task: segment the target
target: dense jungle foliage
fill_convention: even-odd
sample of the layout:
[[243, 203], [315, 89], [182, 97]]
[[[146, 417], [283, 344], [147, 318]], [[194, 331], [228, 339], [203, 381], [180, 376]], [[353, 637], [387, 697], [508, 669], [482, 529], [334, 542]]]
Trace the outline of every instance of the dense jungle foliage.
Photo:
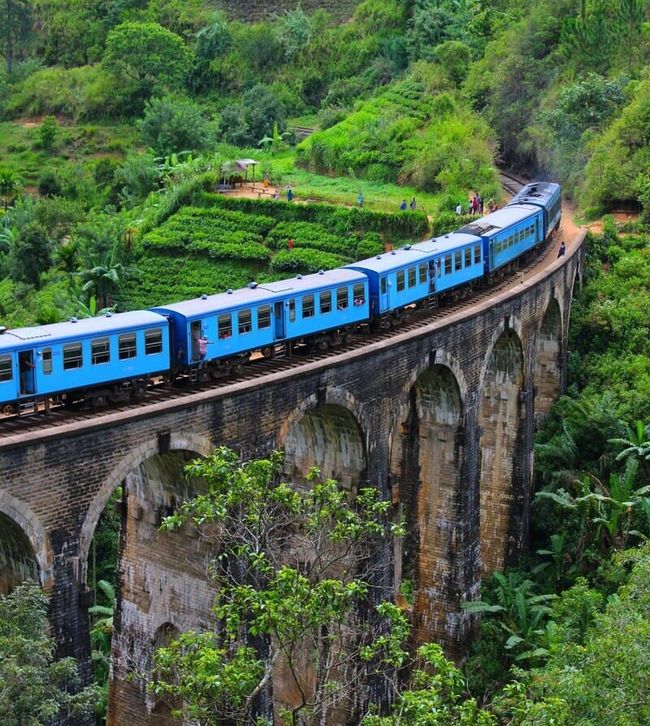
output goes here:
[[[469, 609], [482, 613], [481, 631], [461, 672], [433, 647], [407, 657], [408, 624], [398, 609], [385, 608], [392, 638], [379, 642], [388, 666], [410, 676], [395, 679], [391, 714], [365, 713], [365, 724], [648, 724], [650, 580], [650, 259], [650, 0], [362, 0], [347, 23], [297, 7], [252, 24], [235, 21], [203, 0], [2, 0], [0, 4], [0, 304], [0, 322], [12, 327], [91, 315], [105, 308], [132, 309], [337, 265], [458, 226], [454, 208], [474, 193], [501, 199], [496, 163], [534, 177], [558, 180], [583, 221], [612, 211], [589, 241], [587, 272], [572, 309], [567, 389], [537, 434], [532, 554], [515, 569], [495, 574]], [[39, 594], [28, 588], [0, 601], [0, 682], [4, 714], [42, 713], [44, 722], [60, 709], [84, 710], [89, 691], [75, 699], [59, 685], [72, 674], [70, 661], [54, 664]], [[98, 595], [91, 612], [96, 679], [107, 683], [120, 517], [118, 492], [103, 515], [92, 549], [91, 585]], [[181, 670], [209, 692], [209, 684], [189, 654], [208, 655], [235, 676], [227, 696], [242, 700], [261, 666], [251, 652], [230, 665], [214, 643], [187, 641], [184, 661], [173, 647], [160, 655], [160, 674]], [[217, 192], [243, 172], [234, 162], [253, 157], [258, 185], [251, 200]], [[162, 677], [155, 687], [191, 703], [203, 693], [176, 692]], [[350, 598], [335, 601], [344, 610], [360, 594], [355, 583]], [[417, 199], [415, 211], [400, 212], [400, 202]]]

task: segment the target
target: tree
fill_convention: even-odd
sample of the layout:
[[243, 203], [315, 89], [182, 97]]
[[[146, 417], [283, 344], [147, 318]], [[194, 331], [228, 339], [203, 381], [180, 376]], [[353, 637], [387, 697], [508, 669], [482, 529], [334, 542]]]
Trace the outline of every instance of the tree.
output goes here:
[[72, 658], [54, 659], [55, 642], [46, 635], [46, 617], [48, 600], [35, 582], [25, 582], [7, 596], [0, 596], [0, 710], [4, 726], [36, 726], [62, 719], [64, 723], [76, 723], [81, 716], [92, 714], [98, 691], [96, 685], [81, 689], [75, 662]]
[[248, 724], [258, 708], [263, 693], [268, 704], [273, 671], [282, 666], [292, 697], [284, 702], [287, 724], [323, 723], [334, 708], [351, 708], [353, 691], [359, 694], [377, 677], [396, 684], [398, 668], [407, 660], [403, 645], [409, 629], [403, 614], [390, 601], [375, 605], [371, 587], [381, 566], [376, 555], [383, 539], [403, 532], [401, 525], [391, 525], [387, 518], [390, 502], [381, 500], [376, 489], [366, 488], [353, 495], [330, 480], [320, 481], [317, 469], [310, 473], [306, 487], [293, 488], [279, 481], [282, 456], [240, 464], [234, 451], [219, 449], [210, 457], [188, 465], [188, 476], [207, 482], [207, 492], [182, 505], [178, 513], [164, 520], [164, 529], [194, 526], [215, 551], [210, 571], [216, 596], [214, 610], [220, 623], [213, 633], [186, 633], [155, 656], [157, 678], [152, 687], [157, 694], [183, 700], [184, 717], [214, 725], [228, 719]]
[[158, 154], [163, 156], [183, 151], [198, 151], [207, 149], [211, 141], [210, 124], [202, 115], [198, 106], [188, 99], [170, 96], [146, 101], [144, 118], [137, 123], [144, 144], [154, 149]]
[[103, 62], [106, 68], [131, 84], [136, 96], [144, 101], [156, 87], [173, 88], [183, 84], [191, 65], [191, 54], [181, 37], [155, 23], [125, 22], [112, 30], [107, 37], [106, 46]]
[[0, 31], [3, 43], [3, 52], [6, 64], [7, 73], [10, 77], [14, 70], [14, 63], [19, 48], [19, 56], [23, 56], [25, 47], [31, 34], [31, 8], [29, 3], [24, 0], [4, 0], [5, 13], [0, 14]]
[[465, 699], [466, 687], [462, 673], [453, 663], [445, 658], [441, 646], [430, 643], [419, 647], [418, 652], [417, 668], [413, 673], [407, 688], [401, 690], [389, 716], [366, 715], [362, 721], [360, 726], [433, 726], [448, 726], [452, 724], [462, 724], [466, 726], [496, 726], [497, 720], [491, 713], [478, 708], [475, 699]]
[[44, 117], [42, 122], [38, 130], [38, 144], [43, 150], [50, 151], [54, 147], [58, 134], [58, 123], [56, 117], [51, 115], [49, 115]]
[[532, 724], [641, 724], [650, 722], [650, 706], [647, 683], [650, 661], [650, 550], [647, 542], [641, 550], [625, 552], [617, 557], [618, 567], [633, 565], [628, 583], [619, 589], [617, 595], [609, 598], [605, 611], [599, 614], [599, 596], [578, 584], [583, 591], [578, 599], [572, 592], [568, 620], [574, 621], [577, 608], [586, 622], [586, 627], [573, 625], [573, 635], [564, 627], [547, 664], [527, 673], [519, 671], [516, 680], [492, 706], [503, 723], [521, 726]]
[[15, 280], [26, 282], [33, 285], [38, 289], [40, 285], [40, 275], [49, 268], [51, 261], [52, 244], [45, 227], [38, 222], [31, 222], [20, 230], [12, 246], [9, 265], [11, 277]]
[[128, 275], [128, 271], [122, 263], [116, 260], [118, 245], [117, 242], [104, 262], [80, 273], [83, 283], [82, 291], [88, 294], [89, 299], [95, 297], [97, 308], [104, 309], [109, 305], [109, 296], [117, 290], [121, 281]]
[[149, 152], [144, 154], [133, 154], [127, 157], [122, 166], [115, 171], [115, 182], [120, 188], [120, 197], [125, 207], [130, 208], [143, 201], [149, 193], [159, 188], [160, 178], [159, 169], [153, 154]]
[[19, 194], [21, 187], [21, 183], [20, 178], [17, 172], [8, 168], [0, 169], [0, 195], [2, 198], [5, 211], [9, 206], [9, 205]]
[[465, 78], [468, 70], [471, 59], [471, 52], [469, 46], [460, 41], [454, 40], [450, 40], [442, 43], [435, 48], [435, 57], [443, 67], [450, 79], [457, 87], [461, 85]]

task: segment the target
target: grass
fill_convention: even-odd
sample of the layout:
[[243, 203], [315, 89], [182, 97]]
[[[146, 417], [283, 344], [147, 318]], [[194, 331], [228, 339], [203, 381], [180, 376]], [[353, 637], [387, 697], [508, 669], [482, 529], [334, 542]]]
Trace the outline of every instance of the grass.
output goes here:
[[84, 124], [73, 126], [60, 126], [56, 146], [50, 153], [38, 148], [38, 126], [32, 127], [19, 122], [0, 122], [0, 166], [7, 166], [18, 172], [26, 186], [32, 186], [36, 184], [39, 177], [45, 167], [60, 171], [69, 164], [83, 163], [100, 156], [112, 156], [121, 160], [127, 152], [135, 148], [137, 139], [136, 132], [132, 125]]
[[374, 211], [393, 212], [398, 210], [402, 200], [410, 201], [411, 197], [415, 197], [420, 210], [430, 214], [440, 211], [440, 198], [436, 195], [420, 191], [413, 187], [377, 182], [351, 177], [331, 177], [317, 174], [295, 167], [295, 152], [289, 151], [274, 156], [258, 152], [254, 158], [258, 159], [265, 170], [268, 170], [272, 181], [282, 186], [291, 185], [299, 200], [324, 201], [349, 206], [356, 206], [359, 192], [364, 195], [364, 207]]

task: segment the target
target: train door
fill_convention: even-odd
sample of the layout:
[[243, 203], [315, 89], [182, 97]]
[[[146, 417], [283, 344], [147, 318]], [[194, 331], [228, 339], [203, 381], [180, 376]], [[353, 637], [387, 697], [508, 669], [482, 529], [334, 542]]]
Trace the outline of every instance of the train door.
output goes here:
[[[430, 260], [428, 264], [429, 276], [429, 294], [433, 294], [436, 290], [436, 261]], [[438, 270], [440, 265], [440, 259], [437, 260], [438, 266]]]
[[388, 281], [386, 276], [382, 276], [380, 279], [380, 305], [379, 310], [382, 312], [390, 309], [389, 295], [388, 288]]
[[285, 329], [284, 308], [284, 303], [281, 301], [274, 303], [274, 323], [275, 339], [283, 339], [286, 335]]
[[199, 345], [199, 341], [203, 333], [201, 320], [197, 321], [193, 321], [190, 326], [191, 342], [191, 361], [200, 361]]
[[35, 394], [35, 375], [34, 353], [33, 349], [28, 351], [20, 351], [19, 356], [20, 384], [20, 394], [23, 395]]

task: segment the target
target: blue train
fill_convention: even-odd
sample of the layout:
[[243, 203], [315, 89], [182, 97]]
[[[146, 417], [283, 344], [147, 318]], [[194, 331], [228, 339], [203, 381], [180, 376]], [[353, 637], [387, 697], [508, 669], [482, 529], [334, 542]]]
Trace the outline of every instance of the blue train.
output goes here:
[[269, 283], [249, 283], [249, 287], [141, 311], [115, 314], [36, 327], [0, 331], [0, 405], [5, 413], [15, 412], [20, 402], [43, 398], [70, 404], [80, 400], [94, 407], [143, 396], [150, 381], [157, 377], [206, 381], [232, 371], [257, 352], [271, 358], [287, 344], [304, 343], [323, 349], [344, 341], [349, 332], [364, 326], [381, 327], [399, 324], [410, 306], [426, 304], [433, 306], [446, 297], [462, 297], [475, 285], [482, 284], [516, 267], [521, 257], [545, 242], [558, 229], [561, 218], [561, 191], [558, 184], [539, 182], [525, 186], [507, 206], [474, 221], [455, 232], [398, 249], [336, 269]]

